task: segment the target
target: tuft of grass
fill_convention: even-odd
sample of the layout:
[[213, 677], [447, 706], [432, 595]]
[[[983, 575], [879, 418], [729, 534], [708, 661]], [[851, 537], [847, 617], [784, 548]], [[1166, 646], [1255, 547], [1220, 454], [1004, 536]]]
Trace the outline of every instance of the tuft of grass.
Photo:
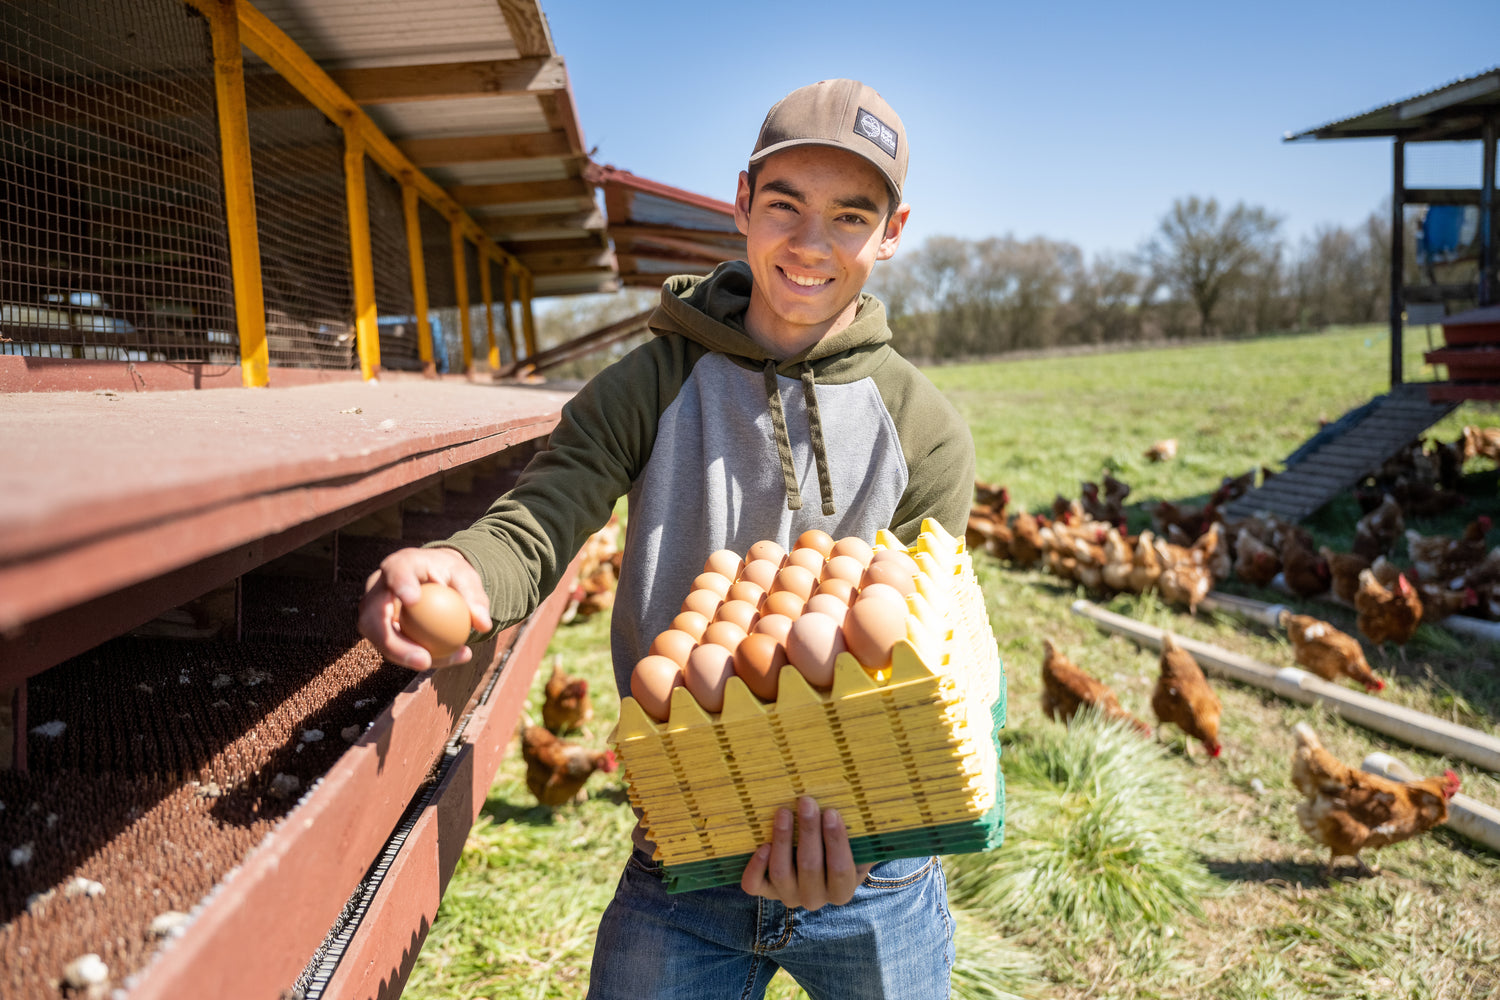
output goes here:
[[1215, 882], [1200, 862], [1187, 832], [1193, 815], [1181, 795], [1179, 778], [1160, 747], [1126, 727], [1088, 710], [1077, 714], [1065, 730], [1055, 727], [1021, 733], [1006, 744], [1003, 758], [1007, 784], [1007, 837], [1002, 851], [949, 858], [950, 892], [959, 901], [992, 913], [1007, 928], [1052, 921], [1080, 936], [1093, 937], [1104, 931], [1144, 925], [1162, 926], [1201, 912], [1200, 898], [1218, 891]]

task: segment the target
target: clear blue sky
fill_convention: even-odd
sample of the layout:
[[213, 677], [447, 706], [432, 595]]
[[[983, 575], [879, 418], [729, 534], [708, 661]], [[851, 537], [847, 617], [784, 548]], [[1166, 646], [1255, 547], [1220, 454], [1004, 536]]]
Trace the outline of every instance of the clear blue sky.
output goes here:
[[[906, 122], [911, 152], [906, 199], [914, 206], [908, 240], [941, 234], [977, 238], [1008, 233], [1069, 240], [1090, 253], [1134, 250], [1176, 198], [1193, 194], [1260, 205], [1283, 218], [1283, 233], [1296, 241], [1322, 223], [1359, 224], [1390, 193], [1390, 140], [1284, 143], [1281, 135], [1340, 119], [1500, 65], [1500, 0], [1213, 3], [947, 3], [940, 2], [601, 3], [560, 0], [544, 4], [557, 49], [566, 59], [587, 146], [598, 146], [594, 159], [649, 178], [729, 201], [766, 109], [788, 91], [817, 79], [845, 76], [871, 83]], [[1478, 161], [1435, 150], [1409, 166], [1408, 183], [1478, 182]]]

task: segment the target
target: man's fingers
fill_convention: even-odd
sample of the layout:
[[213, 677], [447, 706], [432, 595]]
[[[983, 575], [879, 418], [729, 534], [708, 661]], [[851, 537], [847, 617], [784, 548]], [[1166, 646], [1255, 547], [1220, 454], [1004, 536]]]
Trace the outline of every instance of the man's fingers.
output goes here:
[[815, 800], [804, 795], [798, 801], [797, 877], [799, 905], [810, 911], [818, 910], [829, 901], [827, 881], [824, 866], [823, 833], [820, 824], [820, 812]]
[[790, 810], [783, 808], [777, 810], [773, 824], [773, 833], [768, 865], [768, 875], [776, 897], [788, 906], [798, 906], [798, 879], [793, 860], [793, 818]]
[[830, 808], [822, 813], [822, 842], [825, 850], [827, 881], [827, 894], [829, 902], [842, 905], [850, 901], [869, 866], [858, 866], [854, 864], [846, 827], [838, 810]]
[[774, 891], [767, 877], [767, 873], [771, 851], [771, 844], [762, 844], [753, 854], [742, 876], [741, 887], [743, 891], [750, 895], [765, 897], [774, 897]]

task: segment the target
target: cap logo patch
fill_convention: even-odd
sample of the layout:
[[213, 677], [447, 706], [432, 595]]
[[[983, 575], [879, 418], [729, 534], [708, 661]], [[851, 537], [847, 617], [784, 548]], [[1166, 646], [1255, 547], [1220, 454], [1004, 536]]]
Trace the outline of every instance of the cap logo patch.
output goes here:
[[855, 119], [854, 131], [877, 144], [892, 158], [896, 158], [898, 138], [896, 132], [867, 110], [860, 108]]

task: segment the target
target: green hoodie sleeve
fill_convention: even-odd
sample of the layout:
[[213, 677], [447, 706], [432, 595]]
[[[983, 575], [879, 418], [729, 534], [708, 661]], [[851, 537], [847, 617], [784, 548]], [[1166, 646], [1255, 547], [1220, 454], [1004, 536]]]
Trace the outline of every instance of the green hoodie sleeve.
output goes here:
[[566, 566], [588, 537], [606, 523], [618, 498], [626, 493], [651, 455], [661, 413], [677, 394], [700, 351], [680, 337], [656, 337], [595, 377], [565, 405], [546, 449], [535, 456], [522, 473], [515, 487], [495, 502], [476, 524], [432, 545], [455, 548], [480, 572], [497, 631], [525, 618], [557, 585]]
[[920, 371], [893, 351], [874, 373], [876, 385], [896, 426], [908, 472], [908, 483], [889, 528], [907, 545], [914, 543], [925, 517], [937, 519], [949, 533], [961, 537], [966, 529], [976, 474], [975, 452], [971, 432], [955, 408]]

